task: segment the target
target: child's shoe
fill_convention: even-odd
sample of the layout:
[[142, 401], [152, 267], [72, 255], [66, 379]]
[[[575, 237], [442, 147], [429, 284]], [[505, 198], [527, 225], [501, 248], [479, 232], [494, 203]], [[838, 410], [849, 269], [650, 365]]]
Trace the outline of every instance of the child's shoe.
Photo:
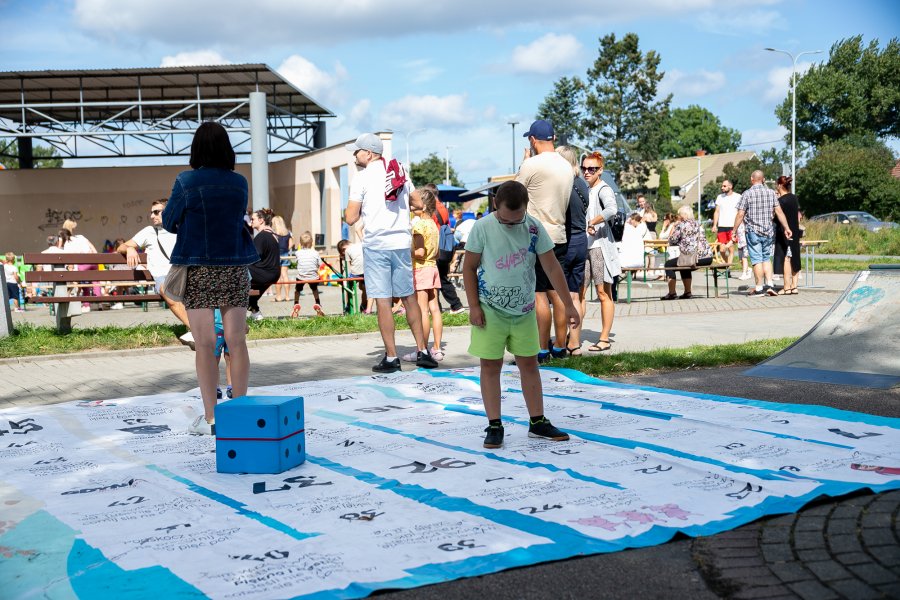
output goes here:
[[568, 435], [552, 425], [548, 419], [542, 418], [535, 422], [529, 421], [529, 430], [528, 437], [541, 438], [557, 441], [566, 441], [570, 439]]
[[504, 427], [501, 425], [490, 425], [484, 430], [486, 434], [483, 445], [486, 448], [499, 448], [503, 445], [504, 431]]

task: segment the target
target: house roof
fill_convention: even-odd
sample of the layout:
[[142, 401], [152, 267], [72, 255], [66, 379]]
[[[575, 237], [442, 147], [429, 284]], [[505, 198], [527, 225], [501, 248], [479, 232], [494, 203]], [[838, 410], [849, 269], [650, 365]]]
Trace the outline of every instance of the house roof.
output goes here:
[[898, 161], [891, 171], [891, 175], [896, 178], [900, 179], [900, 161]]
[[[719, 154], [709, 154], [699, 157], [701, 182], [707, 182], [715, 179], [723, 174], [725, 165], [732, 163], [737, 163], [755, 157], [756, 153], [752, 151], [742, 151]], [[671, 188], [688, 188], [696, 183], [698, 172], [698, 157], [694, 156], [661, 161], [668, 167]], [[659, 183], [659, 174], [654, 171], [642, 187], [649, 190], [657, 190]]]

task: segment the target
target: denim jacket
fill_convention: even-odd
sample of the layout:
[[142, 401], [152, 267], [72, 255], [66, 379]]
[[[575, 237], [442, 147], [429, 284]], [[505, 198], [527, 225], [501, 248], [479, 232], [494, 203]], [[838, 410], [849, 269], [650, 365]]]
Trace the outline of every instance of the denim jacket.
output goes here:
[[243, 219], [248, 203], [248, 184], [243, 176], [232, 171], [214, 168], [203, 168], [180, 173], [176, 179], [170, 199], [162, 214], [163, 228], [178, 235], [170, 260], [171, 264], [229, 266], [249, 265], [258, 261], [259, 257]]

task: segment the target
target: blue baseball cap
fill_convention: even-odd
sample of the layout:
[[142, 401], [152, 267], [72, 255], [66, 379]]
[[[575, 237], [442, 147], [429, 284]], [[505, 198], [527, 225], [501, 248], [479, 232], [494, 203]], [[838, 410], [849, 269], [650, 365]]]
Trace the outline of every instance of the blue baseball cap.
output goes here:
[[552, 141], [554, 138], [554, 132], [552, 124], [547, 120], [536, 120], [531, 125], [528, 131], [523, 134], [523, 137], [534, 137], [539, 140], [546, 141]]

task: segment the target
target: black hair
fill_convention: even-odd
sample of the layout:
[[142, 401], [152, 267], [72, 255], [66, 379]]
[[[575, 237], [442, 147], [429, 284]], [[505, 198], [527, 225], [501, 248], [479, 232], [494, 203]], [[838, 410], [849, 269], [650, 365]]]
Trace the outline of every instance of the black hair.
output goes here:
[[206, 167], [234, 170], [235, 166], [235, 154], [226, 130], [221, 124], [211, 121], [205, 121], [200, 125], [195, 133], [191, 146], [190, 166], [195, 169]]
[[524, 185], [514, 180], [510, 180], [501, 184], [497, 189], [494, 201], [495, 208], [499, 208], [502, 204], [506, 206], [508, 210], [518, 210], [527, 205], [528, 201], [528, 192]]

